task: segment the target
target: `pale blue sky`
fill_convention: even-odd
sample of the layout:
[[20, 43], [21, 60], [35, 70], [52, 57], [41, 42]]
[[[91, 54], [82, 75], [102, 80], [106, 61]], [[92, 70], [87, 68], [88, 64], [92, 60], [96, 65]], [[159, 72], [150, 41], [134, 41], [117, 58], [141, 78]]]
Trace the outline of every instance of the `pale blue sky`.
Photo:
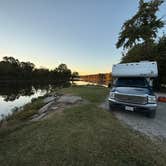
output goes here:
[[[13, 56], [23, 61], [30, 61], [35, 63], [39, 68], [40, 66], [53, 68], [62, 63], [66, 63], [73, 71], [77, 71], [82, 74], [89, 73], [110, 72], [113, 63], [119, 62], [121, 55], [121, 50], [116, 50], [115, 45], [120, 29], [125, 20], [129, 19], [137, 10], [138, 0], [0, 0], [0, 59], [4, 56]], [[166, 15], [166, 3], [162, 5], [158, 14], [160, 16]], [[164, 28], [160, 31], [160, 32], [164, 31]]]

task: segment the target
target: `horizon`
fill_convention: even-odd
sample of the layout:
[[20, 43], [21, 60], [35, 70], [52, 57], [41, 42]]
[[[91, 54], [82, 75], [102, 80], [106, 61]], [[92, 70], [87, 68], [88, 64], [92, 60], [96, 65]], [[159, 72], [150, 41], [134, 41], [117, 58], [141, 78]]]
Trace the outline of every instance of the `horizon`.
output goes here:
[[[1, 22], [0, 33], [0, 58], [7, 56], [11, 56], [22, 61], [29, 61], [35, 64], [37, 68], [43, 67], [46, 68], [53, 69], [62, 63], [66, 64], [72, 71], [77, 71], [81, 75], [86, 75], [111, 72], [112, 64], [118, 63], [120, 62], [122, 49], [116, 49], [115, 44], [117, 40], [122, 24], [136, 13], [138, 6], [138, 0], [128, 0], [124, 1], [114, 0], [110, 1], [106, 0], [102, 1], [97, 0], [87, 1], [89, 0], [81, 1], [72, 0], [70, 1], [65, 0], [59, 1], [47, 0], [35, 0], [37, 1], [29, 0], [7, 0], [2, 2], [1, 1], [0, 12], [0, 18]], [[156, 14], [160, 17], [166, 15], [166, 2], [160, 7], [160, 11]], [[161, 36], [164, 31], [165, 33], [165, 27], [159, 30], [158, 36]]]

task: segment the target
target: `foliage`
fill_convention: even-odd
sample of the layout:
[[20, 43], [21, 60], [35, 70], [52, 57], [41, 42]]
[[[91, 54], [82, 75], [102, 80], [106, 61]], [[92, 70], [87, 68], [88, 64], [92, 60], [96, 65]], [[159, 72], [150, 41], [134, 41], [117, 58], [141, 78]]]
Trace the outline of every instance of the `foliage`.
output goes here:
[[138, 11], [137, 12], [132, 18], [128, 20], [123, 24], [122, 29], [119, 35], [118, 42], [116, 43], [116, 47], [119, 48], [123, 46], [125, 48], [130, 48], [134, 45], [135, 45], [139, 42], [143, 41], [146, 45], [146, 47], [149, 43], [153, 43], [153, 42], [157, 35], [158, 29], [162, 28], [164, 25], [164, 23], [161, 18], [158, 19], [156, 15], [156, 13], [159, 9], [159, 6], [165, 1], [161, 0], [152, 0], [148, 2], [144, 2], [144, 0], [140, 0], [139, 5]]
[[[125, 56], [122, 57], [121, 63], [137, 62], [139, 61], [148, 60], [153, 61], [157, 61], [158, 65], [159, 74], [158, 79], [158, 85], [160, 86], [162, 84], [166, 84], [166, 73], [165, 75], [166, 67], [166, 37], [164, 34], [158, 41], [150, 45], [149, 46], [149, 53], [151, 54], [146, 54], [146, 48], [144, 44], [138, 44], [133, 47], [129, 50], [128, 51]], [[159, 86], [158, 88], [160, 88]]]
[[122, 59], [121, 62], [123, 63], [136, 62], [150, 60], [154, 60], [155, 56], [154, 58], [154, 55], [156, 51], [156, 49], [155, 51], [157, 43], [151, 43], [149, 46], [150, 50], [149, 48], [149, 53], [151, 54], [146, 54], [146, 48], [144, 44], [138, 44], [134, 46], [130, 49], [128, 51], [123, 57], [122, 55]]
[[4, 60], [0, 61], [0, 81], [5, 80], [9, 81], [13, 80], [34, 81], [42, 81], [47, 82], [51, 81], [58, 82], [66, 82], [70, 81], [71, 77], [71, 70], [67, 68], [67, 65], [65, 64], [61, 64], [56, 68], [54, 70], [50, 70], [45, 68], [35, 68], [35, 66], [33, 63], [29, 62], [20, 62], [19, 60], [12, 57], [3, 57], [3, 59]]
[[58, 66], [59, 67], [55, 69], [54, 74], [56, 74], [60, 79], [60, 81], [66, 81], [64, 82], [70, 81], [71, 77], [71, 70], [68, 69], [66, 64], [61, 64]]
[[73, 72], [71, 76], [71, 80], [73, 81], [79, 78], [79, 73], [77, 72]]
[[159, 75], [159, 83], [162, 84], [166, 84], [166, 72], [165, 74], [166, 70], [166, 36], [164, 35], [165, 36], [161, 37], [156, 47], [156, 54], [155, 59], [158, 63]]
[[128, 49], [126, 54], [123, 54], [122, 60], [121, 63], [134, 62], [146, 60], [153, 61], [157, 61], [158, 63], [159, 73], [158, 84], [157, 81], [158, 87], [163, 83], [166, 83], [166, 79], [164, 73], [166, 69], [164, 65], [166, 62], [166, 37], [165, 35], [158, 40], [160, 41], [156, 41], [158, 29], [162, 28], [164, 26], [164, 22], [161, 18], [157, 18], [156, 14], [159, 10], [159, 6], [165, 1], [163, 0], [154, 0], [148, 1], [140, 0], [139, 5], [138, 11], [137, 12], [132, 18], [128, 20], [123, 24], [122, 29], [119, 35], [118, 41], [116, 44], [117, 48], [124, 46], [123, 47], [124, 49]]
[[12, 115], [7, 118], [7, 119], [9, 122], [9, 124], [14, 121], [16, 122], [17, 120], [17, 122], [20, 121], [24, 121], [28, 119], [34, 115], [34, 114], [38, 113], [38, 111], [43, 105], [44, 107], [45, 102], [44, 104], [42, 97], [38, 97], [40, 98], [34, 100], [30, 103], [27, 104], [23, 106], [23, 110], [19, 111], [15, 111]]

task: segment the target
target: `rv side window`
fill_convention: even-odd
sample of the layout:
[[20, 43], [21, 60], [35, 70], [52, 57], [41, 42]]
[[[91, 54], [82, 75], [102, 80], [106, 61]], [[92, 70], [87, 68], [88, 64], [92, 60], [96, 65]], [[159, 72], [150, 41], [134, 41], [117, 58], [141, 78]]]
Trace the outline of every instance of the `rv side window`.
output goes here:
[[131, 77], [127, 78], [129, 77], [126, 77], [122, 78], [118, 78], [115, 85], [117, 87], [139, 87], [144, 88], [148, 87], [148, 83], [146, 79], [147, 78], [135, 77]]

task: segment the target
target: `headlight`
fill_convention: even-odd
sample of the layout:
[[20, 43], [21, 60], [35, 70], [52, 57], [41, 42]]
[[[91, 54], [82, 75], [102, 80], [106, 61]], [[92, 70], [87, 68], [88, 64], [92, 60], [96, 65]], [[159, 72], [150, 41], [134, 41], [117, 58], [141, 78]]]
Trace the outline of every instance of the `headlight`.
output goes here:
[[156, 97], [154, 96], [148, 96], [148, 103], [155, 104], [157, 103]]
[[115, 97], [115, 93], [111, 92], [110, 93], [109, 97], [112, 99], [116, 98]]

